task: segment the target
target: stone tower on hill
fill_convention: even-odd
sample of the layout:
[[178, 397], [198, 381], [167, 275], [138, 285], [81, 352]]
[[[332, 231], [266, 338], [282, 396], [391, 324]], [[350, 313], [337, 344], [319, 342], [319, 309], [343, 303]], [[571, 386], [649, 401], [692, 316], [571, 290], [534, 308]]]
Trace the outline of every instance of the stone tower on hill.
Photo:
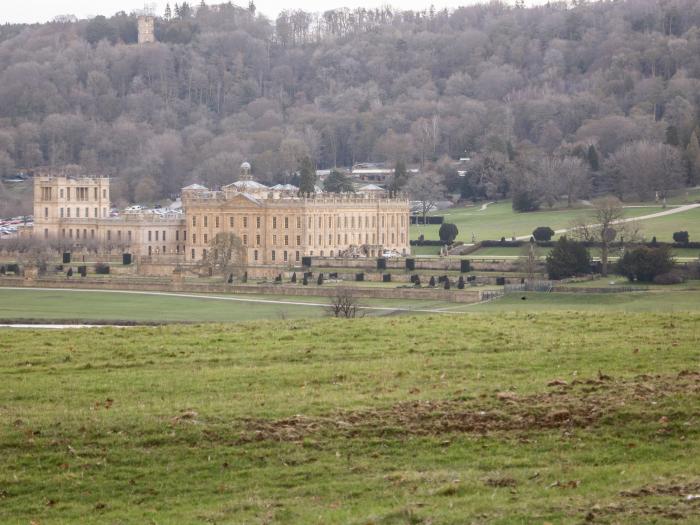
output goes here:
[[138, 43], [141, 44], [155, 43], [155, 30], [154, 32], [155, 18], [152, 16], [147, 15], [143, 15], [138, 17]]

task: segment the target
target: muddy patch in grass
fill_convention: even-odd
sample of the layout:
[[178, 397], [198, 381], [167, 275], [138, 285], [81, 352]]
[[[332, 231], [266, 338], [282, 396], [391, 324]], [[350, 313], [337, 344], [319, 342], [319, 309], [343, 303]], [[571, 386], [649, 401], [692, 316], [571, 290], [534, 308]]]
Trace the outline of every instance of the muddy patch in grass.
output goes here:
[[[600, 373], [596, 378], [543, 385], [546, 391], [539, 394], [522, 396], [512, 392], [498, 392], [475, 401], [450, 400], [434, 401], [414, 401], [399, 403], [387, 408], [339, 412], [323, 416], [298, 415], [276, 420], [246, 418], [240, 422], [244, 426], [239, 442], [272, 440], [277, 441], [296, 441], [315, 436], [376, 437], [426, 436], [454, 433], [486, 433], [502, 431], [533, 431], [557, 428], [583, 428], [595, 425], [602, 418], [637, 403], [649, 406], [667, 396], [680, 394], [697, 395], [700, 391], [700, 373], [684, 371], [674, 376], [644, 375], [629, 379], [616, 379]], [[663, 418], [658, 422], [660, 432], [668, 432], [673, 423]]]
[[582, 510], [585, 523], [617, 523], [621, 520], [636, 522], [655, 522], [660, 519], [673, 521], [697, 523], [696, 519], [700, 516], [700, 479], [690, 481], [684, 480], [669, 481], [665, 483], [652, 484], [630, 490], [621, 491], [619, 500], [606, 505], [595, 505], [591, 508]]

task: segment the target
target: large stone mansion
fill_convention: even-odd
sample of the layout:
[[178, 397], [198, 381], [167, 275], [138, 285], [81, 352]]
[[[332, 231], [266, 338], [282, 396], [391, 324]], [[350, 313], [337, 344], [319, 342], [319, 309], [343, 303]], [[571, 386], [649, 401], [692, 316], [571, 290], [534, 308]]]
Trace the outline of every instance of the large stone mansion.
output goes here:
[[270, 266], [287, 267], [298, 266], [304, 256], [337, 257], [352, 252], [379, 257], [385, 249], [405, 255], [410, 253], [409, 236], [409, 201], [404, 198], [390, 198], [379, 188], [370, 185], [356, 193], [336, 194], [317, 192], [308, 196], [299, 196], [298, 188], [290, 185], [265, 186], [251, 179], [249, 163], [243, 163], [238, 181], [214, 191], [197, 184], [183, 188], [181, 196], [182, 210], [157, 213], [136, 210], [113, 217], [111, 211], [109, 179], [105, 177], [36, 176], [34, 180], [34, 238], [60, 239], [74, 246], [99, 245], [111, 251], [120, 250], [145, 260], [163, 260], [195, 264], [205, 258], [213, 240], [220, 233], [234, 233], [243, 245], [247, 266]]

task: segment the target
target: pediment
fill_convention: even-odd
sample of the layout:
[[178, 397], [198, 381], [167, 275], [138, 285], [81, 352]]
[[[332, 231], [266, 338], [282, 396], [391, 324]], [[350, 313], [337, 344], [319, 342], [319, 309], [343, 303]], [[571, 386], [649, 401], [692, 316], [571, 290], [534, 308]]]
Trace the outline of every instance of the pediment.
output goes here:
[[248, 194], [244, 193], [238, 193], [231, 197], [232, 198], [227, 199], [230, 204], [236, 207], [258, 207], [256, 208], [262, 207], [262, 203], [256, 198]]

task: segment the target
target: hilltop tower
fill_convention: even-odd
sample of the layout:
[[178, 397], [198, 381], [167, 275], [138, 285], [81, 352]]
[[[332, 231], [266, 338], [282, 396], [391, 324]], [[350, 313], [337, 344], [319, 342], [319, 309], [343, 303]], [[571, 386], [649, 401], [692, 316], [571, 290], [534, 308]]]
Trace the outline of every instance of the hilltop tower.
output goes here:
[[148, 15], [142, 15], [138, 17], [138, 43], [141, 44], [155, 43], [155, 32], [154, 28], [155, 24], [155, 17]]

